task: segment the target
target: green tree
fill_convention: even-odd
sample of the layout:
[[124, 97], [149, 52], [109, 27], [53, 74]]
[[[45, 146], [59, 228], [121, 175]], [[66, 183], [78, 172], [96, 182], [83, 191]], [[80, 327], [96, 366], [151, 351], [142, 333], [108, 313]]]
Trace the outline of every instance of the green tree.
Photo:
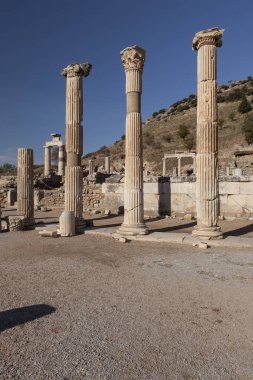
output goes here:
[[238, 111], [239, 112], [243, 114], [243, 113], [247, 113], [251, 111], [252, 110], [252, 106], [251, 105], [247, 99], [245, 95], [242, 99], [241, 103], [239, 104]]
[[247, 116], [242, 127], [242, 130], [244, 134], [245, 139], [249, 145], [253, 143], [253, 116]]

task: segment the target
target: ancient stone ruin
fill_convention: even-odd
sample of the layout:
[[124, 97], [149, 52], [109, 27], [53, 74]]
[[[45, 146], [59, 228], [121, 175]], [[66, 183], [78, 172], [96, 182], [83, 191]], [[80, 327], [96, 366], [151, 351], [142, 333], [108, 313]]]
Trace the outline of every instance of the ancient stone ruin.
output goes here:
[[[18, 148], [18, 171], [16, 181], [0, 194], [0, 202], [17, 208], [16, 215], [11, 215], [6, 220], [7, 228], [11, 231], [20, 231], [35, 224], [34, 211], [46, 211], [50, 209], [59, 209], [63, 211], [60, 217], [56, 235], [73, 236], [77, 233], [84, 231], [86, 224], [82, 212], [94, 214], [124, 214], [123, 222], [117, 230], [117, 236], [135, 236], [148, 234], [148, 229], [144, 220], [144, 212], [156, 216], [180, 215], [189, 214], [196, 217], [197, 223], [193, 231], [194, 237], [201, 239], [218, 239], [223, 236], [218, 223], [219, 217], [232, 218], [253, 217], [253, 209], [251, 200], [253, 193], [251, 188], [252, 178], [243, 174], [241, 168], [224, 167], [219, 174], [218, 166], [217, 93], [217, 64], [216, 51], [222, 44], [223, 29], [214, 28], [199, 32], [195, 35], [192, 45], [198, 54], [197, 65], [198, 79], [197, 126], [197, 152], [177, 151], [173, 153], [164, 152], [162, 171], [159, 175], [150, 174], [143, 166], [143, 154], [141, 109], [142, 77], [146, 54], [144, 49], [135, 45], [124, 49], [121, 54], [126, 80], [125, 166], [121, 171], [115, 170], [111, 156], [105, 154], [103, 163], [97, 164], [96, 157], [90, 156], [85, 167], [82, 162], [83, 148], [83, 78], [88, 76], [92, 66], [88, 63], [78, 63], [70, 64], [61, 71], [66, 80], [66, 144], [61, 139], [61, 134], [51, 133], [52, 140], [45, 143], [44, 175], [40, 181], [33, 175], [33, 149]], [[58, 147], [58, 166], [56, 176], [61, 178], [52, 183], [51, 148]], [[235, 158], [239, 160], [251, 151], [235, 150]], [[169, 161], [177, 160], [177, 164], [169, 175], [167, 166]], [[185, 159], [192, 161], [187, 170], [183, 169], [183, 163]], [[47, 177], [51, 182], [46, 182]]]

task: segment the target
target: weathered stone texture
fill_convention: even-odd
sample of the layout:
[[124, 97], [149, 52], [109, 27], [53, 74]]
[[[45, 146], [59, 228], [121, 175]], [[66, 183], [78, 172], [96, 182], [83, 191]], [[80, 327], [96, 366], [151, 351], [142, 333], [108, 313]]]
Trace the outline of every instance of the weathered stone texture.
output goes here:
[[24, 222], [25, 226], [28, 226], [34, 224], [34, 203], [33, 180], [33, 150], [28, 148], [19, 148], [18, 151], [17, 186], [17, 214], [24, 217]]
[[147, 234], [147, 228], [144, 223], [143, 204], [143, 165], [142, 142], [142, 130], [140, 97], [142, 90], [142, 73], [145, 60], [145, 50], [137, 46], [124, 49], [121, 53], [122, 62], [125, 69], [126, 77], [126, 90], [127, 104], [126, 127], [125, 167], [124, 205], [124, 221], [122, 225], [119, 229], [119, 234]]
[[218, 148], [217, 109], [217, 86], [216, 81], [217, 73], [216, 62], [217, 64], [216, 52], [216, 48], [222, 45], [221, 38], [224, 31], [216, 28], [197, 33], [193, 41], [193, 49], [198, 51], [198, 87], [197, 110], [197, 149], [196, 164], [197, 168], [196, 195], [197, 219], [197, 226], [193, 233], [197, 235], [213, 238], [222, 235], [218, 226]]

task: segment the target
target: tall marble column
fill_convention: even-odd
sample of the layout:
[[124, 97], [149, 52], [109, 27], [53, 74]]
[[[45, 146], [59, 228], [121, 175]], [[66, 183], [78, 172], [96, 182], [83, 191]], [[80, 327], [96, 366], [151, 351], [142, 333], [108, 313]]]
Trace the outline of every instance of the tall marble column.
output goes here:
[[145, 50], [137, 46], [133, 46], [125, 49], [121, 52], [121, 57], [126, 75], [126, 104], [127, 102], [125, 153], [125, 173], [124, 196], [124, 221], [119, 229], [119, 233], [123, 235], [129, 235], [148, 234], [148, 229], [144, 223], [143, 186], [143, 159], [141, 109], [142, 75], [145, 58]]
[[218, 224], [218, 208], [219, 194], [218, 171], [218, 135], [217, 120], [218, 116], [217, 107], [217, 67], [216, 48], [222, 46], [222, 37], [224, 30], [215, 28], [198, 32], [193, 39], [193, 50], [198, 50], [198, 85], [197, 108], [197, 144], [196, 167], [196, 197], [197, 219], [197, 225], [193, 232], [194, 235], [210, 238], [218, 238], [223, 235]]
[[66, 91], [66, 142], [67, 164], [65, 168], [65, 211], [75, 211], [76, 228], [84, 226], [84, 221], [82, 215], [83, 207], [82, 198], [83, 178], [81, 164], [81, 160], [83, 152], [83, 129], [82, 125], [83, 117], [83, 77], [87, 77], [89, 75], [92, 65], [88, 63], [81, 64], [75, 63], [76, 64], [71, 64], [62, 70], [62, 75], [67, 78]]
[[18, 157], [17, 180], [17, 215], [24, 216], [24, 226], [34, 225], [34, 201], [33, 178], [33, 150], [28, 148], [18, 148]]
[[58, 160], [58, 175], [64, 176], [64, 145], [60, 146], [59, 145]]
[[45, 150], [44, 165], [44, 175], [46, 176], [50, 174], [51, 168], [51, 147], [49, 146], [44, 146]]

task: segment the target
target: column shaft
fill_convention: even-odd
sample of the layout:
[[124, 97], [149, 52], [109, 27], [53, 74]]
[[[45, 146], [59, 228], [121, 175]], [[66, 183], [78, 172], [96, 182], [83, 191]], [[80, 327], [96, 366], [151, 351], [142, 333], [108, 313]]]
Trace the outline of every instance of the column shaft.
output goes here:
[[44, 170], [44, 175], [47, 176], [50, 174], [51, 168], [51, 148], [49, 146], [45, 146], [45, 153]]
[[134, 47], [125, 49], [122, 53], [122, 59], [126, 74], [127, 113], [126, 117], [125, 164], [124, 205], [124, 221], [118, 232], [122, 234], [147, 234], [147, 228], [144, 223], [143, 186], [143, 164], [142, 141], [141, 103], [140, 98], [142, 90], [142, 73], [145, 57], [145, 51], [135, 45]]
[[74, 211], [76, 220], [82, 220], [83, 216], [82, 217], [83, 209], [82, 195], [83, 183], [83, 179], [82, 170], [80, 166], [66, 166], [65, 179], [65, 211]]
[[194, 48], [198, 51], [198, 90], [197, 113], [197, 144], [196, 167], [197, 176], [196, 181], [196, 198], [197, 220], [197, 226], [193, 233], [202, 236], [209, 238], [216, 238], [222, 235], [218, 226], [218, 202], [219, 198], [218, 183], [218, 140], [217, 117], [217, 86], [216, 82], [217, 74], [216, 64], [217, 60], [216, 55], [216, 47], [221, 45], [221, 37], [223, 32], [215, 29], [202, 32], [196, 35]]
[[58, 161], [58, 175], [64, 176], [64, 163], [65, 165], [64, 160], [64, 146], [59, 146]]
[[24, 222], [25, 226], [28, 226], [34, 224], [34, 204], [33, 181], [33, 150], [26, 148], [18, 148], [18, 158], [17, 181], [17, 215], [24, 216]]

